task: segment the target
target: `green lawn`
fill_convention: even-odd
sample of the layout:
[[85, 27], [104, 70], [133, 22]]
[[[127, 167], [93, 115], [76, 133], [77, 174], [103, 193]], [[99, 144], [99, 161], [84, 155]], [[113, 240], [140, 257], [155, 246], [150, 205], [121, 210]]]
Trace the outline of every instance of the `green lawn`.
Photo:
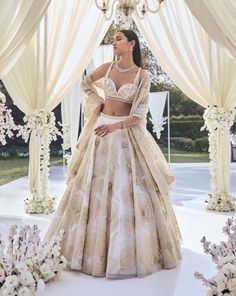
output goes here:
[[[28, 173], [28, 159], [12, 158], [11, 159], [1, 160], [0, 161], [0, 185], [2, 185], [14, 180], [20, 177], [26, 176]], [[51, 165], [61, 165], [62, 163], [62, 157], [52, 157], [51, 160]]]
[[[27, 175], [28, 171], [28, 159], [24, 159], [14, 158], [16, 159], [12, 159], [0, 160], [0, 185], [2, 185], [14, 180], [20, 177], [25, 176]], [[190, 152], [182, 151], [174, 149], [171, 149], [170, 161], [173, 163], [182, 163], [186, 162], [190, 163], [207, 162], [209, 161], [208, 153], [202, 153]], [[51, 160], [51, 165], [62, 165], [62, 157], [52, 157]], [[167, 148], [165, 147], [160, 147], [162, 150], [167, 160]]]
[[[194, 163], [205, 162], [209, 162], [209, 154], [206, 152], [191, 152], [174, 149], [172, 148], [170, 151], [170, 162], [175, 163]], [[168, 150], [165, 146], [164, 148], [160, 146], [166, 158], [167, 160], [168, 158]]]

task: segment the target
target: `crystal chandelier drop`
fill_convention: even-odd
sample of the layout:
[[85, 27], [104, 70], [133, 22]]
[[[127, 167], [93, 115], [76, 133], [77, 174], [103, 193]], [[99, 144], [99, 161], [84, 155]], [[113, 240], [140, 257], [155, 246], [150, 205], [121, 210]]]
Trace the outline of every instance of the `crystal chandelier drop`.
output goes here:
[[119, 14], [124, 16], [124, 18], [128, 18], [131, 17], [134, 12], [142, 19], [147, 12], [155, 13], [159, 11], [161, 7], [162, 3], [166, 0], [99, 0], [95, 0], [95, 3], [98, 9], [100, 9], [103, 13], [106, 20], [110, 20], [112, 17], [114, 13], [118, 12]]

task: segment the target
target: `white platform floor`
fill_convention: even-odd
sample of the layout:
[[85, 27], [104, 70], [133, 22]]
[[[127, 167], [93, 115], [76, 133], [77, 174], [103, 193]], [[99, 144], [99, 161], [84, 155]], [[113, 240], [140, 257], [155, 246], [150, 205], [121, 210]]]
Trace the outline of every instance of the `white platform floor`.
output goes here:
[[[47, 284], [45, 290], [39, 295], [44, 296], [61, 296], [68, 295], [75, 296], [83, 295], [90, 296], [94, 295], [101, 296], [106, 296], [111, 295], [118, 296], [141, 296], [145, 295], [152, 296], [201, 296], [206, 295], [206, 290], [200, 281], [196, 280], [193, 275], [195, 271], [199, 271], [203, 273], [208, 277], [214, 274], [215, 270], [210, 257], [204, 254], [200, 240], [204, 234], [208, 239], [217, 243], [225, 237], [221, 232], [227, 218], [232, 216], [236, 216], [236, 213], [231, 212], [225, 213], [219, 213], [205, 210], [204, 200], [210, 189], [209, 163], [200, 163], [198, 164], [171, 164], [171, 168], [175, 177], [175, 184], [172, 194], [172, 202], [179, 224], [183, 238], [182, 253], [183, 251], [183, 259], [180, 265], [174, 269], [170, 270], [161, 270], [156, 273], [141, 279], [136, 278], [115, 280], [94, 277], [75, 271], [64, 271], [59, 280]], [[28, 215], [24, 213], [23, 206], [23, 199], [28, 196], [28, 182], [26, 177], [24, 177], [0, 187], [0, 231], [5, 235], [9, 225], [13, 223], [19, 224], [26, 223], [32, 224], [37, 223], [43, 234], [44, 234], [53, 215]], [[50, 171], [50, 193], [57, 195], [57, 203], [59, 203], [65, 188], [65, 181], [63, 167], [52, 167]], [[236, 163], [231, 163], [231, 193], [236, 197]]]

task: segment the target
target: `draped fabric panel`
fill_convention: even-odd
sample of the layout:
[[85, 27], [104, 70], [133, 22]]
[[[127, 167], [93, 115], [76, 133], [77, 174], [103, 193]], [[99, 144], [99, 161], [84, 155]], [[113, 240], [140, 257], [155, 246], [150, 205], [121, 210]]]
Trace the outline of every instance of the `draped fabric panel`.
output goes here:
[[27, 1], [21, 0], [16, 1], [14, 0], [7, 0], [3, 1], [0, 1], [0, 77], [3, 78], [12, 67], [23, 52], [28, 43], [37, 29], [42, 18], [47, 8], [51, 1], [52, 0], [36, 0], [38, 1], [28, 0]]
[[228, 50], [232, 57], [236, 58], [236, 23], [235, 19], [236, 13], [236, 0], [198, 0], [200, 1], [192, 0], [185, 0], [185, 1], [192, 13], [204, 28], [206, 31], [215, 41], [217, 43]]
[[[45, 74], [44, 62], [45, 36], [45, 22], [41, 23], [41, 27], [39, 39], [35, 35], [24, 53], [8, 74], [4, 77], [3, 81], [15, 104], [25, 113], [29, 115], [37, 108], [41, 108], [50, 111], [56, 107], [80, 77], [95, 51], [101, 42], [112, 20], [107, 22], [100, 11], [96, 8], [93, 0], [83, 1], [76, 0], [62, 1], [52, 0], [47, 13], [47, 31], [48, 37], [46, 43], [47, 54], [46, 73], [46, 93], [44, 88]], [[40, 162], [39, 152], [35, 143], [30, 142], [30, 151], [29, 177], [31, 193], [35, 188], [39, 188], [39, 181], [35, 181], [35, 176], [38, 174]], [[37, 72], [37, 40], [40, 40], [39, 56], [40, 62], [40, 67]]]
[[164, 92], [151, 92], [149, 96], [149, 108], [152, 118], [155, 122], [161, 122], [161, 119], [163, 116], [165, 106], [168, 92], [162, 91]]
[[113, 50], [112, 45], [101, 45], [96, 51], [92, 59], [88, 65], [86, 69], [87, 73], [89, 73], [93, 70], [99, 66], [104, 63], [109, 62], [113, 60]]
[[[226, 51], [220, 48], [209, 36], [197, 20], [193, 17], [184, 0], [176, 1], [165, 1], [159, 13], [155, 14], [148, 13], [143, 20], [134, 15], [134, 20], [152, 52], [163, 69], [181, 90], [194, 101], [204, 107], [216, 105], [223, 107], [226, 111], [232, 109], [236, 104], [236, 61], [229, 56]], [[229, 135], [225, 134], [223, 137], [219, 137], [218, 145], [219, 155], [218, 163], [219, 165], [219, 184], [221, 192], [228, 193], [229, 189], [230, 163], [229, 150]]]
[[[84, 93], [81, 89], [80, 85], [81, 79], [79, 79], [77, 83], [74, 85], [70, 91], [64, 98], [61, 105], [62, 116], [62, 120], [63, 124], [69, 124], [71, 127], [70, 131], [69, 140], [72, 149], [73, 150], [77, 141], [78, 137], [79, 126], [81, 121], [79, 116], [81, 103], [82, 103], [82, 110], [84, 110], [84, 104], [85, 100]], [[100, 45], [97, 49], [91, 60], [86, 68], [86, 72], [89, 73], [100, 65], [106, 62], [112, 61], [113, 57], [113, 50], [111, 45]]]
[[64, 142], [67, 141], [72, 150], [72, 152], [77, 142], [79, 129], [80, 121], [80, 113], [81, 103], [83, 100], [84, 94], [80, 86], [81, 82], [81, 78], [77, 82], [67, 95], [66, 95], [61, 103], [61, 107], [62, 121], [63, 124], [67, 124], [71, 127], [70, 128], [68, 135], [63, 135], [69, 138], [63, 140]]

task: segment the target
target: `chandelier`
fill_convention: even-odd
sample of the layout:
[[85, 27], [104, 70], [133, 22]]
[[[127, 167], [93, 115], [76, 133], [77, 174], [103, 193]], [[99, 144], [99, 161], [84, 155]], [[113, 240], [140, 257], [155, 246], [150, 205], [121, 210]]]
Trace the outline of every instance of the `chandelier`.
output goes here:
[[98, 9], [100, 9], [103, 13], [106, 20], [110, 20], [116, 10], [118, 13], [122, 14], [127, 18], [131, 16], [134, 12], [142, 19], [147, 12], [155, 13], [159, 11], [161, 7], [161, 4], [166, 0], [99, 0], [95, 0], [95, 3]]

